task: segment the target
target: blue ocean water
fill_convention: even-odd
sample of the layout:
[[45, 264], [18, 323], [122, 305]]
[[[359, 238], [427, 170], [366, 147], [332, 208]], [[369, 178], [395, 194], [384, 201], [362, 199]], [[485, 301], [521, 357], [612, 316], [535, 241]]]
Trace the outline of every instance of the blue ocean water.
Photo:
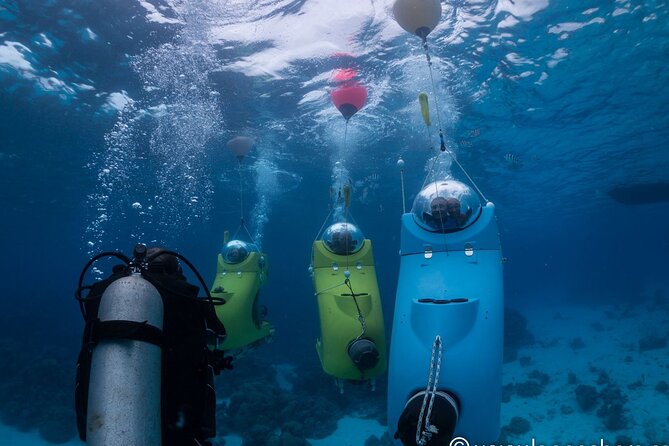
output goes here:
[[[642, 330], [627, 333], [631, 345], [648, 334], [666, 339], [667, 306], [646, 321], [648, 304], [667, 301], [669, 253], [669, 175], [669, 11], [665, 1], [589, 1], [509, 0], [442, 3], [442, 20], [428, 40], [435, 86], [434, 91], [420, 40], [402, 30], [392, 18], [392, 1], [155, 1], [0, 1], [0, 206], [4, 211], [1, 228], [0, 337], [9, 364], [0, 399], [17, 407], [33, 381], [16, 377], [34, 369], [51, 376], [61, 396], [39, 396], [42, 405], [68, 405], [82, 324], [73, 295], [81, 268], [95, 252], [118, 249], [129, 253], [136, 242], [167, 246], [189, 257], [207, 280], [213, 278], [224, 230], [238, 228], [243, 189], [245, 222], [270, 259], [270, 281], [261, 294], [277, 331], [275, 342], [262, 347], [250, 361], [297, 364], [310, 372], [304, 382], [336, 399], [328, 379], [321, 375], [313, 344], [318, 334], [317, 312], [308, 268], [312, 242], [329, 211], [331, 189], [341, 168], [353, 185], [352, 215], [373, 242], [388, 331], [397, 281], [401, 196], [397, 158], [405, 159], [408, 204], [423, 183], [438, 141], [433, 128], [429, 141], [419, 110], [417, 94], [425, 90], [438, 106], [447, 145], [489, 200], [495, 203], [506, 265], [504, 270], [506, 305], [521, 311], [556, 307], [563, 316], [576, 306], [598, 320], [605, 307], [622, 308]], [[353, 67], [368, 93], [367, 103], [347, 124], [330, 101], [334, 70]], [[669, 360], [665, 346], [647, 367], [644, 356], [623, 367], [646, 379], [649, 393], [666, 374]], [[253, 135], [257, 144], [244, 161], [243, 186], [239, 182], [236, 160], [225, 143], [237, 134]], [[652, 417], [636, 412], [616, 435], [633, 435], [642, 429], [668, 435], [666, 416], [650, 423]], [[651, 200], [645, 191], [620, 204], [609, 193], [612, 188], [654, 183], [665, 195]], [[49, 417], [43, 412], [11, 418], [28, 430]], [[574, 338], [574, 333], [556, 323], [547, 337]], [[36, 398], [50, 388], [48, 376], [30, 390]], [[587, 437], [590, 423], [573, 425], [578, 438]], [[559, 374], [562, 365], [552, 364], [541, 371]], [[669, 441], [649, 434], [633, 441]], [[369, 398], [382, 406], [382, 391]], [[669, 398], [658, 409], [667, 414]], [[354, 404], [365, 400], [354, 392]]]

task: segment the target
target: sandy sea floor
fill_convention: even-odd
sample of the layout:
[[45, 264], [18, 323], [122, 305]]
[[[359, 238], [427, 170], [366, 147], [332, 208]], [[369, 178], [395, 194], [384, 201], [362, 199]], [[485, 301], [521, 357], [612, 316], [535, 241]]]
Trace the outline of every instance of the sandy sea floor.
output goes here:
[[[549, 375], [549, 380], [539, 396], [524, 398], [513, 393], [510, 401], [502, 405], [502, 424], [508, 424], [513, 416], [523, 417], [530, 422], [531, 430], [526, 434], [508, 437], [518, 444], [528, 444], [534, 437], [536, 444], [587, 445], [614, 444], [617, 437], [627, 436], [635, 445], [669, 444], [669, 393], [662, 393], [655, 388], [660, 381], [669, 381], [669, 348], [640, 349], [640, 339], [649, 336], [666, 337], [669, 325], [669, 309], [654, 308], [649, 304], [622, 306], [603, 305], [595, 307], [576, 305], [521, 309], [528, 321], [528, 327], [536, 338], [536, 344], [520, 350], [519, 356], [525, 360], [505, 364], [503, 371], [505, 384], [528, 381], [529, 374], [536, 370]], [[607, 429], [595, 409], [583, 412], [576, 401], [576, 389], [579, 384], [590, 385], [600, 391], [610, 386], [617, 387], [625, 399], [623, 414], [629, 426], [616, 430]]]
[[[606, 445], [615, 444], [617, 438], [627, 438], [637, 445], [663, 445], [669, 443], [669, 393], [658, 391], [657, 386], [660, 381], [669, 381], [669, 347], [649, 349], [640, 348], [640, 339], [648, 336], [667, 337], [669, 329], [669, 309], [653, 307], [650, 303], [626, 306], [602, 305], [595, 306], [565, 305], [550, 307], [518, 308], [528, 321], [528, 327], [536, 339], [535, 345], [519, 349], [518, 360], [504, 365], [504, 384], [520, 384], [540, 376], [547, 376], [538, 396], [524, 397], [514, 391], [510, 391], [510, 400], [502, 404], [502, 425], [508, 425], [513, 417], [522, 417], [530, 423], [530, 430], [522, 434], [507, 436], [507, 442], [519, 445], [531, 445], [533, 438], [536, 445], [599, 445], [602, 439]], [[597, 407], [589, 411], [581, 411], [576, 399], [576, 388], [580, 384], [594, 386], [598, 391], [613, 387], [618, 388], [624, 400], [622, 414], [628, 426], [614, 431], [605, 426], [602, 417], [597, 415]], [[329, 438], [309, 441], [315, 446], [362, 446], [370, 435], [382, 436], [385, 428], [376, 421], [345, 417], [339, 420], [337, 431]], [[49, 446], [36, 432], [25, 433], [0, 425], [0, 446]], [[225, 443], [230, 446], [241, 446], [240, 437], [228, 436]], [[69, 446], [82, 444], [74, 440], [65, 444]]]

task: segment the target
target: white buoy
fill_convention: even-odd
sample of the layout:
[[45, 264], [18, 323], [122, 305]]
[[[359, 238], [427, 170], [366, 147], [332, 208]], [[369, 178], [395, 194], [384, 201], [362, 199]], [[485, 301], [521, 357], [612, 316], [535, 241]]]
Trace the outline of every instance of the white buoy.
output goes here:
[[406, 202], [404, 184], [404, 170], [405, 164], [404, 160], [400, 157], [397, 162], [397, 166], [400, 172], [401, 186], [401, 191], [403, 210], [403, 214], [406, 213]]
[[407, 31], [420, 37], [425, 40], [428, 34], [436, 27], [440, 20], [442, 8], [439, 0], [396, 0], [393, 6], [393, 12], [395, 19], [400, 26]]
[[238, 136], [233, 138], [227, 142], [227, 146], [230, 150], [238, 159], [241, 162], [248, 152], [251, 150], [255, 143], [255, 141], [253, 138], [245, 136]]

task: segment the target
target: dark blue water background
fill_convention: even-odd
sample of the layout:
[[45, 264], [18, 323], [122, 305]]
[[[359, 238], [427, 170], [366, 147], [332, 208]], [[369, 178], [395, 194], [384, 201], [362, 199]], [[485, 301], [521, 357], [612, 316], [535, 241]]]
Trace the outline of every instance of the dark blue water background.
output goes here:
[[[181, 251], [210, 282], [225, 228], [235, 230], [239, 217], [239, 189], [235, 161], [224, 142], [239, 133], [253, 134], [258, 144], [245, 161], [246, 218], [270, 259], [270, 281], [261, 296], [277, 329], [276, 342], [261, 351], [276, 360], [317, 362], [313, 343], [318, 334], [316, 306], [307, 269], [313, 239], [327, 214], [334, 162], [342, 161], [355, 184], [351, 213], [374, 245], [378, 276], [389, 330], [399, 263], [400, 182], [395, 164], [400, 154], [405, 158], [408, 200], [422, 185], [430, 152], [415, 95], [423, 89], [434, 99], [420, 42], [393, 24], [388, 5], [360, 6], [377, 14], [348, 21], [345, 12], [330, 23], [303, 2], [258, 3], [211, 7], [195, 0], [177, 5], [155, 3], [164, 15], [181, 23], [149, 22], [146, 9], [133, 2], [27, 2], [0, 1], [0, 46], [15, 48], [32, 67], [27, 70], [0, 58], [0, 247], [0, 336], [33, 347], [62, 351], [72, 360], [82, 325], [73, 295], [81, 268], [91, 255], [102, 250], [130, 251], [135, 242], [157, 243]], [[669, 202], [625, 205], [613, 201], [607, 191], [620, 184], [669, 182], [669, 19], [666, 1], [596, 2], [467, 2], [445, 7], [444, 19], [429, 41], [447, 143], [487, 197], [496, 204], [504, 254], [506, 303], [516, 308], [566, 301], [595, 305], [605, 302], [634, 303], [667, 286], [669, 266]], [[343, 148], [345, 124], [327, 98], [331, 71], [353, 63], [369, 91], [369, 103], [349, 124], [347, 148]], [[323, 49], [286, 57], [288, 64], [262, 74], [263, 51], [274, 48], [284, 55], [309, 45], [287, 19], [302, 17], [307, 21], [321, 20]], [[123, 92], [135, 101], [133, 110], [105, 109], [111, 92]], [[290, 44], [262, 35], [276, 25], [297, 36]], [[216, 37], [215, 30], [239, 26], [241, 38]], [[168, 114], [141, 117], [141, 111], [167, 103]], [[101, 202], [109, 217], [94, 230], [89, 229], [99, 218]], [[133, 213], [133, 202], [142, 202], [145, 214]], [[106, 187], [99, 173], [112, 165]], [[53, 46], [39, 45], [40, 35], [48, 36]], [[354, 54], [351, 58], [332, 57], [336, 51]], [[259, 228], [261, 213], [268, 221]], [[97, 35], [88, 39], [86, 27]]]

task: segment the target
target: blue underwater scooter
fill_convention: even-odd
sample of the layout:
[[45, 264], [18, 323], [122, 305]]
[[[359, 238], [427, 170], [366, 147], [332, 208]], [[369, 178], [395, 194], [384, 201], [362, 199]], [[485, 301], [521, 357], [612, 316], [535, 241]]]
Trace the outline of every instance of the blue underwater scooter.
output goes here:
[[483, 204], [469, 186], [453, 179], [427, 184], [416, 197], [412, 211], [402, 216], [400, 265], [390, 350], [388, 385], [388, 427], [399, 445], [447, 445], [453, 438], [463, 437], [472, 444], [492, 443], [499, 437], [502, 377], [503, 331], [503, 299], [502, 256], [494, 206], [490, 201]]
[[[492, 444], [498, 439], [500, 429], [501, 379], [503, 344], [503, 293], [501, 248], [493, 204], [487, 201], [477, 188], [478, 195], [467, 185], [455, 180], [442, 180], [427, 184], [416, 197], [411, 213], [404, 213], [402, 219], [400, 268], [390, 349], [388, 387], [388, 425], [398, 443], [407, 446], [445, 446], [451, 444]], [[402, 29], [421, 38], [435, 97], [436, 93], [427, 38], [440, 21], [442, 9], [440, 0], [394, 0], [393, 15]], [[438, 106], [436, 106], [440, 152], [448, 152], [452, 161], [469, 177], [457, 160], [446, 148]], [[421, 113], [429, 134], [431, 123], [427, 93], [419, 93]], [[403, 167], [405, 162], [400, 159], [398, 166], [402, 174], [402, 192], [404, 196]]]

